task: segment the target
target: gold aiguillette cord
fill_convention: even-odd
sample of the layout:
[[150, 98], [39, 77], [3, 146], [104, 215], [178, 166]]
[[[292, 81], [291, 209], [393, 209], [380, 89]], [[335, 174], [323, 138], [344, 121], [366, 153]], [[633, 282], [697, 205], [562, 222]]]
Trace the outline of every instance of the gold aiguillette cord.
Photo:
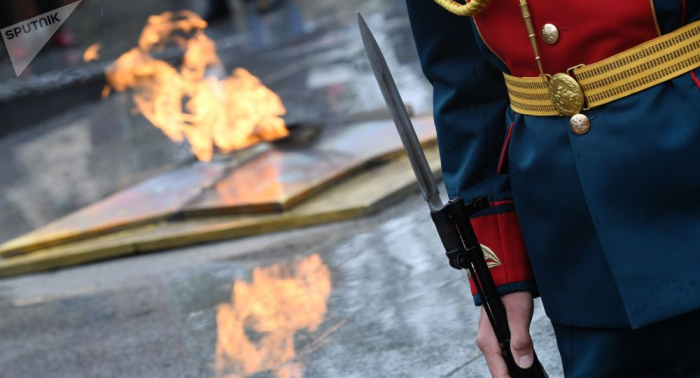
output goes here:
[[544, 73], [537, 45], [537, 41], [534, 27], [531, 14], [526, 0], [520, 0], [520, 6], [523, 19], [524, 19], [530, 41], [531, 42], [537, 65], [541, 76], [546, 84], [547, 80]]
[[473, 16], [481, 12], [491, 0], [469, 0], [464, 4], [459, 3], [453, 0], [435, 0], [435, 2], [450, 12], [458, 16]]

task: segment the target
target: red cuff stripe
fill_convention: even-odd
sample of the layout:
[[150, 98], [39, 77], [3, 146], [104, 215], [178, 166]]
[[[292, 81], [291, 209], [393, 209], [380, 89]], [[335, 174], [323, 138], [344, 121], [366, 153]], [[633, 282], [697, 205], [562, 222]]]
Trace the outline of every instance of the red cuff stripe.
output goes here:
[[[472, 219], [472, 224], [480, 243], [493, 251], [502, 264], [491, 269], [492, 275], [497, 286], [515, 282], [534, 281], [533, 276], [516, 213], [515, 212], [488, 215]], [[476, 287], [470, 282], [472, 294], [476, 295]]]
[[505, 200], [503, 201], [488, 202], [490, 206], [495, 207], [506, 205], [514, 204], [514, 201], [512, 200]]

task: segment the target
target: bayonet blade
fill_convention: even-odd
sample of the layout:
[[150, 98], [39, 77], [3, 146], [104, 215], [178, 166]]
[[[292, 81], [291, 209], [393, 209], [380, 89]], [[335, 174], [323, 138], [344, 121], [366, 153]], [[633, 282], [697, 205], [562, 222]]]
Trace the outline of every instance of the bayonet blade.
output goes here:
[[440, 198], [437, 184], [423, 151], [408, 114], [384, 57], [373, 35], [362, 16], [358, 13], [358, 22], [365, 50], [374, 74], [393, 119], [424, 198], [428, 204], [431, 211], [437, 211], [443, 208], [443, 204]]

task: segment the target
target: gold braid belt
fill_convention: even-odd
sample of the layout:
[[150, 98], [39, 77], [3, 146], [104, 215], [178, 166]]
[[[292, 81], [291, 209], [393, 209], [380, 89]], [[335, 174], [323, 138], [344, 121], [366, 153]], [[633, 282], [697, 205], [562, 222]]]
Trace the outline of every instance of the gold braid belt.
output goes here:
[[528, 77], [522, 78], [504, 74], [513, 110], [522, 114], [538, 116], [574, 115], [583, 110], [600, 106], [636, 93], [679, 76], [700, 67], [700, 20], [686, 26], [598, 62], [587, 65], [580, 65], [553, 76], [546, 75], [548, 80], [543, 81], [542, 77]]
[[481, 12], [488, 4], [492, 0], [474, 0], [468, 1], [464, 4], [459, 3], [453, 0], [435, 0], [435, 2], [450, 12], [458, 16], [473, 16]]
[[[528, 77], [522, 78], [504, 74], [513, 110], [522, 114], [538, 116], [575, 115], [581, 111], [600, 106], [636, 93], [679, 76], [700, 67], [700, 20], [593, 64], [575, 66], [563, 73], [548, 76], [543, 72], [537, 47], [534, 30], [526, 0], [520, 0], [520, 5], [526, 25], [540, 73], [540, 77]], [[479, 13], [489, 4], [490, 0], [470, 0], [465, 5], [452, 0], [433, 0], [438, 4], [453, 14], [460, 16], [473, 16]]]

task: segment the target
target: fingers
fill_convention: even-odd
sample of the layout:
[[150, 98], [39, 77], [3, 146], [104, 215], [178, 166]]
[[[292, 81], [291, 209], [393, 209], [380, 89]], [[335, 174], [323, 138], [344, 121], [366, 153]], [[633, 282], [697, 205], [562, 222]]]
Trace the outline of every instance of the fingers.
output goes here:
[[[534, 354], [529, 329], [533, 313], [533, 301], [530, 292], [518, 292], [502, 296], [503, 303], [506, 309], [511, 336], [511, 352], [517, 365], [524, 369], [531, 367], [534, 360]], [[477, 345], [485, 356], [491, 375], [495, 378], [510, 378], [507, 366], [502, 356], [501, 350], [489, 320], [482, 308], [477, 339]]]
[[502, 299], [507, 312], [508, 321], [511, 334], [511, 350], [515, 361], [518, 366], [524, 369], [531, 367], [533, 363], [534, 357], [532, 342], [529, 331], [529, 329], [533, 313], [533, 301], [530, 292], [518, 292], [503, 296]]
[[493, 378], [510, 378], [508, 371], [507, 365], [502, 357], [502, 353], [494, 332], [485, 312], [482, 308], [479, 324], [479, 330], [476, 338], [476, 342], [478, 347], [484, 355], [489, 369]]

